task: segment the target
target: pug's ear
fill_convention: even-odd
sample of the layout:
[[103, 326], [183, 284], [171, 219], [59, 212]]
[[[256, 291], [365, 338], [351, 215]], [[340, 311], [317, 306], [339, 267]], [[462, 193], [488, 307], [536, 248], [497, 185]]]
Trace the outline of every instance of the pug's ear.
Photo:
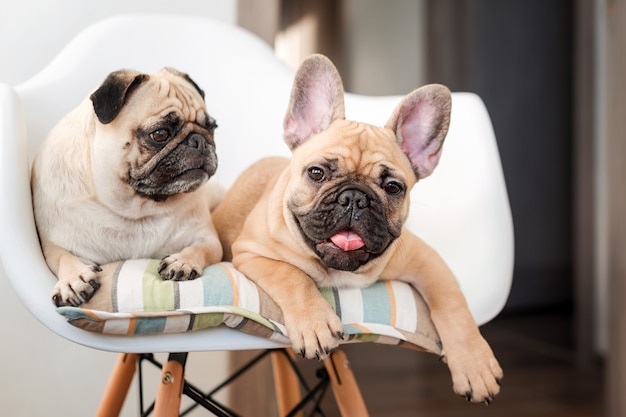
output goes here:
[[92, 101], [95, 113], [99, 121], [103, 124], [107, 124], [113, 121], [118, 115], [131, 92], [143, 82], [149, 79], [149, 76], [132, 70], [119, 70], [109, 74], [101, 86], [96, 91], [91, 94], [90, 98]]
[[430, 84], [415, 90], [404, 98], [395, 109], [385, 126], [395, 132], [398, 143], [409, 159], [417, 178], [421, 179], [430, 175], [439, 162], [443, 143], [449, 127], [451, 107], [451, 94], [448, 88], [442, 85]]
[[284, 140], [292, 150], [304, 142], [312, 135], [326, 129], [334, 120], [345, 118], [344, 101], [344, 89], [339, 73], [331, 61], [323, 55], [315, 54], [306, 59], [301, 65], [296, 74], [291, 93], [290, 102], [284, 120]]

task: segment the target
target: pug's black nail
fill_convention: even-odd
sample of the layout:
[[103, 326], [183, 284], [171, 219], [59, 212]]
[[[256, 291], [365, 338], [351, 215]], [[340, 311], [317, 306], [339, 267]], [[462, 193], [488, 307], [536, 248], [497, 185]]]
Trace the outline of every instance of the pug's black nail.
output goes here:
[[91, 269], [92, 269], [93, 272], [98, 273], [103, 271], [103, 270], [100, 265], [93, 265]]
[[184, 271], [181, 270], [179, 271], [175, 274], [175, 280], [181, 280], [181, 279], [184, 275]]
[[100, 288], [100, 283], [94, 280], [90, 280], [89, 282], [90, 286], [94, 289], [94, 291]]
[[495, 380], [498, 385], [501, 386], [502, 384], [502, 382], [500, 378], [496, 378]]
[[157, 272], [160, 274], [167, 266], [167, 264], [163, 262], [161, 262], [158, 267]]
[[465, 394], [466, 399], [469, 403], [471, 401], [472, 397], [472, 393], [471, 391], [467, 391]]
[[316, 360], [318, 360], [319, 362], [320, 358], [321, 360], [320, 353], [317, 349], [315, 353]]
[[485, 397], [484, 400], [485, 405], [489, 406], [491, 402], [491, 399], [487, 397]]
[[189, 277], [189, 280], [195, 280], [193, 279], [197, 278], [198, 274], [195, 270], [192, 270]]
[[344, 340], [344, 337], [345, 335], [343, 331], [341, 331], [336, 333], [336, 337], [341, 340]]
[[56, 307], [60, 307], [61, 306], [60, 297], [61, 296], [55, 295], [52, 298], [53, 301]]
[[303, 347], [300, 351], [300, 353], [299, 353], [302, 358], [304, 358], [306, 354], [306, 352], [304, 348]]
[[85, 291], [81, 291], [80, 294], [81, 298], [84, 300], [88, 300], [89, 296], [88, 295]]

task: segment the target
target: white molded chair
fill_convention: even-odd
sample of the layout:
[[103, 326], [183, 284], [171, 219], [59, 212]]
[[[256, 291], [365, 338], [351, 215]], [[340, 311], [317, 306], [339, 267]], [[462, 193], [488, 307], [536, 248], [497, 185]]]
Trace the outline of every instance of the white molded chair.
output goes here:
[[[277, 60], [269, 46], [240, 28], [203, 18], [162, 15], [126, 15], [102, 21], [79, 33], [48, 66], [27, 82], [14, 87], [0, 84], [0, 262], [22, 302], [45, 326], [62, 337], [92, 348], [123, 353], [208, 351], [283, 348], [282, 344], [222, 327], [181, 334], [144, 335], [124, 337], [92, 333], [76, 328], [55, 312], [50, 299], [56, 278], [49, 271], [42, 256], [32, 215], [29, 181], [29, 167], [36, 150], [48, 131], [62, 116], [73, 108], [114, 69], [129, 68], [151, 73], [168, 65], [185, 71], [205, 90], [208, 112], [219, 121], [216, 140], [220, 164], [217, 179], [228, 187], [245, 167], [263, 155], [290, 155], [282, 140], [282, 120], [287, 104], [294, 73]], [[499, 313], [506, 301], [511, 285], [513, 262], [513, 228], [507, 193], [494, 134], [488, 114], [480, 98], [472, 93], [454, 93], [451, 125], [440, 164], [432, 176], [417, 185], [412, 194], [412, 209], [408, 226], [441, 253], [457, 276], [476, 321], [482, 325]], [[346, 109], [348, 118], [383, 125], [401, 97], [369, 97], [347, 94]], [[170, 26], [177, 30], [159, 30]]]

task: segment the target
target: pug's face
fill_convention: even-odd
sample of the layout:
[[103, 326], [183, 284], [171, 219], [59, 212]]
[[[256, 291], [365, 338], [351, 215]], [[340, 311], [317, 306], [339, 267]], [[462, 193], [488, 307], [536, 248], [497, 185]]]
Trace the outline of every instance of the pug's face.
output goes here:
[[105, 187], [114, 187], [117, 180], [131, 187], [138, 196], [155, 201], [164, 201], [175, 195], [194, 191], [211, 177], [217, 169], [217, 159], [213, 134], [217, 126], [215, 121], [207, 112], [204, 101], [204, 93], [186, 74], [170, 69], [165, 69], [158, 73], [149, 75], [126, 70], [111, 73], [102, 85], [91, 96], [95, 113], [98, 119], [93, 146], [92, 167], [96, 184]]

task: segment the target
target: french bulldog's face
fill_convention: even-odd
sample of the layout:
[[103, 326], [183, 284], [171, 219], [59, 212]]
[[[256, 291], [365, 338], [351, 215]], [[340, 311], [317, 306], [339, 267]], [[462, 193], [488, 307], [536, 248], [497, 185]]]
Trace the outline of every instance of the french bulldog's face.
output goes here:
[[106, 170], [117, 169], [117, 178], [131, 187], [141, 197], [156, 201], [163, 201], [176, 194], [194, 191], [214, 174], [217, 168], [217, 159], [213, 135], [216, 124], [214, 119], [207, 113], [202, 90], [185, 74], [169, 69], [165, 69], [158, 73], [150, 75], [140, 74], [130, 71], [120, 71], [110, 74], [103, 84], [91, 97], [99, 123], [96, 128], [94, 144], [96, 158], [108, 158], [106, 162], [93, 161], [95, 181], [107, 177]]
[[392, 130], [375, 127], [367, 124], [337, 120], [314, 140], [308, 141], [294, 150], [291, 168], [291, 178], [287, 191], [287, 206], [300, 230], [304, 240], [326, 267], [339, 270], [356, 271], [363, 265], [383, 254], [389, 246], [400, 234], [408, 213], [410, 190], [417, 179], [408, 159], [398, 146]]
[[302, 64], [296, 75], [289, 105], [284, 121], [284, 138], [293, 153], [289, 184], [285, 195], [286, 221], [292, 225], [292, 232], [302, 238], [326, 268], [348, 271], [365, 272], [369, 262], [383, 255], [395, 239], [399, 237], [408, 214], [409, 193], [416, 181], [429, 175], [437, 165], [450, 120], [451, 95], [447, 88], [440, 85], [430, 85], [420, 88], [403, 98], [383, 128], [345, 120], [343, 84], [335, 67], [328, 59], [320, 55], [313, 55]]

